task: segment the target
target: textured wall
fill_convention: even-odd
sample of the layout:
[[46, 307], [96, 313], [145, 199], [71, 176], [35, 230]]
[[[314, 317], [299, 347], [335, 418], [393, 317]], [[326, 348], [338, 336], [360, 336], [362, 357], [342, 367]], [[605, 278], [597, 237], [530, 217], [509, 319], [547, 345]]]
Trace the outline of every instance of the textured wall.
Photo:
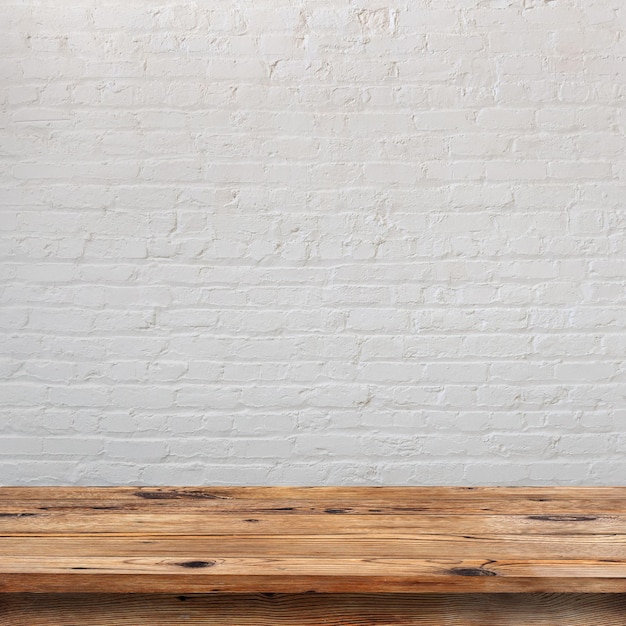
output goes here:
[[466, 484], [621, 483], [626, 475], [625, 143], [626, 5], [621, 0], [3, 0], [0, 17], [2, 254], [0, 483]]

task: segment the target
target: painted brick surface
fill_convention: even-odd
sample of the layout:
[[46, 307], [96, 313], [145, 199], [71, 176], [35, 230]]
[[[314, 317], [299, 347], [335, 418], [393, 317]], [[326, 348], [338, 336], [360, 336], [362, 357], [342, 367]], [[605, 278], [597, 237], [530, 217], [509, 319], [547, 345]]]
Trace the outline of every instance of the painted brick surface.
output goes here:
[[4, 484], [620, 484], [626, 475], [626, 187], [625, 182], [626, 6], [622, 0], [86, 0], [5, 0], [0, 21], [1, 355], [0, 482]]

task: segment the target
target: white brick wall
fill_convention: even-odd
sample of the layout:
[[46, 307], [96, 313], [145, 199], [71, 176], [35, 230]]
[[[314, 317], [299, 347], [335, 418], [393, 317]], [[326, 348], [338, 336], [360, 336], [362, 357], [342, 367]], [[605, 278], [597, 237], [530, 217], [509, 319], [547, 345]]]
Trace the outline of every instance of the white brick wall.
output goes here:
[[334, 484], [616, 484], [626, 477], [626, 187], [625, 182], [626, 4], [619, 0], [4, 0], [0, 17], [1, 338], [0, 482], [6, 484], [83, 483]]

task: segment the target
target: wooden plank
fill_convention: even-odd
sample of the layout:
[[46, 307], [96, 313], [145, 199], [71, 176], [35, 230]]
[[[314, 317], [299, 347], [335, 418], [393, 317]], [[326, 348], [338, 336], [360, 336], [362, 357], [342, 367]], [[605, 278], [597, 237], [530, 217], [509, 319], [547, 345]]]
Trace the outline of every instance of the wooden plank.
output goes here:
[[[599, 514], [617, 512], [626, 510], [626, 488], [421, 488], [417, 487], [351, 488], [250, 488], [197, 488], [173, 487], [98, 488], [4, 487], [0, 489], [0, 513], [34, 512], [41, 508], [84, 508], [130, 510], [170, 508], [191, 510], [197, 508], [214, 512], [244, 511], [279, 512], [289, 509], [293, 514], [302, 513], [323, 512], [329, 509], [338, 510], [345, 514], [395, 514], [420, 512], [478, 514], [490, 513], [513, 514], [543, 513], [576, 514], [583, 510]], [[5, 510], [9, 505], [16, 510]]]
[[564, 591], [568, 590], [626, 592], [626, 561], [610, 560], [512, 560], [491, 561], [448, 558], [431, 559], [347, 558], [213, 558], [209, 555], [194, 553], [175, 557], [52, 557], [40, 556], [3, 558], [0, 567], [0, 591], [9, 592], [70, 590], [135, 593], [144, 592], [206, 593], [216, 591], [297, 593], [307, 591], [342, 593], [355, 591], [400, 592], [479, 590], [484, 592], [541, 590], [546, 591]]
[[374, 516], [427, 514], [502, 515], [578, 515], [583, 511], [588, 515], [607, 515], [623, 513], [626, 509], [626, 499], [611, 498], [575, 500], [545, 499], [541, 500], [522, 498], [499, 499], [475, 498], [470, 500], [447, 498], [441, 500], [409, 498], [395, 501], [383, 499], [318, 499], [309, 501], [301, 498], [264, 500], [246, 499], [205, 500], [200, 498], [185, 499], [110, 499], [104, 496], [85, 499], [66, 499], [56, 498], [47, 500], [11, 499], [0, 497], [0, 516], [35, 515], [43, 511], [56, 512], [88, 513], [103, 511], [138, 512], [202, 512], [214, 514], [227, 513], [278, 515], [305, 515], [333, 513], [347, 515], [370, 515]]
[[0, 498], [5, 497], [10, 500], [30, 500], [85, 499], [102, 498], [123, 500], [136, 499], [136, 493], [144, 493], [147, 499], [185, 500], [190, 499], [251, 499], [255, 500], [276, 499], [303, 499], [309, 501], [328, 498], [344, 500], [352, 498], [363, 501], [380, 498], [392, 501], [401, 501], [409, 497], [438, 501], [449, 498], [470, 500], [485, 498], [499, 500], [511, 498], [561, 499], [565, 500], [626, 498], [626, 487], [414, 487], [394, 487], [390, 486], [368, 487], [225, 487], [218, 486], [204, 487], [173, 486], [169, 487], [45, 487], [17, 487], [5, 486], [0, 488]]
[[40, 536], [0, 537], [0, 557], [43, 555], [47, 557], [60, 556], [91, 557], [116, 555], [128, 557], [147, 556], [167, 557], [194, 554], [204, 554], [210, 557], [292, 557], [306, 555], [311, 558], [368, 558], [384, 556], [390, 558], [431, 558], [439, 554], [464, 559], [501, 560], [522, 558], [531, 559], [626, 559], [626, 535], [573, 535], [564, 540], [561, 536], [525, 535], [481, 535], [477, 536], [443, 535], [367, 535], [292, 535], [288, 537], [271, 535], [245, 536], [174, 536], [145, 535], [140, 538], [108, 535], [84, 535], [80, 536]]
[[4, 513], [0, 518], [0, 535], [45, 534], [92, 534], [101, 533], [135, 535], [152, 534], [175, 535], [244, 535], [259, 534], [276, 535], [382, 533], [409, 534], [540, 534], [545, 535], [626, 534], [626, 515], [598, 516], [583, 513], [575, 515], [454, 515], [416, 514], [410, 515], [357, 515], [327, 514], [294, 516], [287, 514], [259, 514], [249, 517], [234, 513], [226, 514], [181, 511], [137, 512], [113, 511], [93, 511], [89, 513], [76, 513], [52, 510], [34, 514]]
[[254, 576], [225, 576], [213, 579], [210, 586], [205, 578], [184, 574], [169, 576], [144, 574], [133, 578], [121, 577], [116, 574], [98, 575], [96, 579], [87, 575], [57, 576], [31, 574], [13, 574], [8, 581], [0, 581], [0, 594], [23, 593], [87, 593], [102, 592], [122, 594], [147, 593], [205, 594], [212, 593], [283, 593], [329, 593], [334, 594], [357, 593], [377, 595], [381, 593], [520, 593], [539, 592], [562, 593], [626, 593], [626, 586], [623, 578], [612, 579], [608, 578], [593, 579], [563, 578], [545, 580], [538, 578], [512, 578], [470, 577], [460, 578], [452, 587], [449, 580], [424, 580], [418, 576], [391, 578], [380, 576], [347, 576], [339, 580], [325, 576], [303, 576], [287, 578], [283, 576], [265, 576], [261, 579]]
[[0, 623], [18, 626], [134, 626], [141, 623], [156, 626], [282, 626], [294, 625], [305, 626], [345, 626], [349, 624], [363, 626], [499, 626], [626, 626], [626, 594], [506, 594], [423, 595], [334, 595], [316, 594], [294, 595], [216, 595], [178, 596], [173, 595], [39, 594], [12, 594], [0, 598]]

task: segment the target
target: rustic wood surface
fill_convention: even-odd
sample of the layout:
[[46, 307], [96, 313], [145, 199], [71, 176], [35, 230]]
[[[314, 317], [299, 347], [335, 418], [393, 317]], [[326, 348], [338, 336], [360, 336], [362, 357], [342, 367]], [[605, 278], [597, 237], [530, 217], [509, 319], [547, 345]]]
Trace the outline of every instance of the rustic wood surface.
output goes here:
[[219, 594], [198, 596], [82, 594], [7, 594], [0, 597], [0, 624], [14, 626], [134, 626], [141, 624], [160, 626], [202, 625], [207, 626], [276, 626], [297, 624], [301, 626], [460, 626], [626, 626], [626, 594], [541, 594], [387, 595], [331, 595], [317, 594], [264, 596], [260, 594], [255, 595]]
[[0, 487], [0, 592], [218, 593], [301, 592], [353, 593], [626, 592], [626, 488], [441, 488], [381, 487], [253, 488], [204, 487], [42, 488]]

